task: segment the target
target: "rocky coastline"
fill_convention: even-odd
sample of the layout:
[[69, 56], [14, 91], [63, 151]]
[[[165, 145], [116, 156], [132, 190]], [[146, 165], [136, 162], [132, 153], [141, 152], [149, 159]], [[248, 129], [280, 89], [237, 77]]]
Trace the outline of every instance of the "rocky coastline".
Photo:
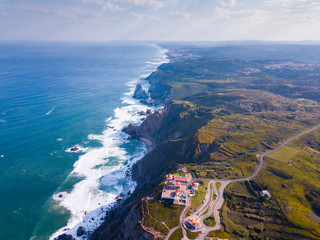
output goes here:
[[[140, 206], [141, 208], [141, 199], [145, 194], [146, 192], [151, 191], [151, 185], [146, 187], [145, 178], [141, 178], [141, 173], [140, 169], [145, 167], [139, 162], [133, 166], [132, 175], [133, 179], [138, 183], [135, 191], [129, 198], [122, 202], [120, 202], [111, 210], [107, 214], [104, 222], [90, 237], [91, 240], [122, 240], [126, 239], [139, 240], [149, 240], [154, 239], [154, 236], [143, 229], [141, 222], [142, 216]], [[159, 131], [169, 112], [169, 107], [164, 107], [164, 108], [153, 113], [148, 110], [144, 112], [137, 113], [141, 115], [146, 115], [146, 118], [140, 126], [135, 126], [130, 124], [122, 130], [130, 135], [129, 139], [138, 139], [144, 142], [148, 149], [148, 153], [144, 158], [148, 157], [155, 147], [160, 141], [154, 134]], [[146, 80], [150, 83], [151, 86], [147, 94], [140, 84], [137, 85], [134, 94], [134, 98], [139, 99], [142, 103], [156, 105], [160, 105], [164, 106], [170, 102], [168, 97], [170, 90], [169, 88], [160, 84], [152, 73]], [[157, 181], [161, 175], [150, 172], [148, 179], [153, 175], [153, 181]]]

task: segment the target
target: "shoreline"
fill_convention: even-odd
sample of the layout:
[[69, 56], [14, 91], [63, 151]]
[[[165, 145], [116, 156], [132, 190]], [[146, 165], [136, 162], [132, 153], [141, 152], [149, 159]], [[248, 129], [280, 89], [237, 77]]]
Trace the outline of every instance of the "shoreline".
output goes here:
[[152, 139], [150, 138], [144, 137], [140, 137], [139, 140], [141, 141], [146, 145], [148, 152], [150, 152], [154, 149], [154, 145]]
[[[87, 213], [87, 211], [84, 212], [85, 217], [84, 217], [83, 221], [78, 222], [75, 226], [69, 228], [69, 224], [53, 233], [50, 238], [55, 240], [59, 239], [67, 239], [68, 236], [72, 236], [74, 240], [75, 239], [91, 239], [92, 237], [99, 228], [108, 221], [103, 220], [102, 214], [105, 216], [109, 212], [116, 211], [121, 208], [126, 201], [134, 196], [132, 193], [136, 190], [137, 184], [135, 184], [134, 188], [129, 190], [124, 189], [122, 193], [116, 197], [120, 196], [124, 193], [125, 197], [120, 202], [118, 199], [111, 203], [103, 207], [103, 211], [99, 211], [100, 207], [93, 211]], [[134, 164], [141, 160], [149, 152], [153, 150], [154, 146], [152, 139], [144, 137], [138, 139], [145, 144], [147, 151], [140, 152], [138, 158], [135, 156], [130, 156], [131, 159], [129, 165], [122, 167], [125, 171], [126, 177], [128, 177], [128, 172], [131, 172]], [[131, 104], [146, 108], [150, 107], [132, 96], [125, 93], [124, 92], [124, 96], [131, 98], [128, 102], [129, 106], [124, 106], [123, 109], [128, 109], [128, 113], [130, 111], [133, 117], [136, 110], [130, 109]], [[122, 128], [123, 128], [129, 125], [125, 123], [121, 128], [113, 126], [108, 129], [103, 131], [103, 135], [108, 131], [110, 131], [112, 135], [115, 134], [115, 130], [117, 130], [117, 136], [112, 139], [116, 140], [120, 139]], [[158, 64], [156, 68], [149, 73], [149, 76], [157, 70], [157, 68], [167, 61], [168, 57], [166, 53], [166, 49], [164, 49], [158, 46], [160, 50], [159, 55], [163, 60]], [[90, 220], [90, 219], [94, 219], [98, 221], [93, 228], [90, 228], [89, 225], [84, 224], [84, 219]], [[142, 83], [146, 83], [148, 81], [143, 77], [141, 75], [138, 81], [134, 87], [138, 84]], [[133, 125], [134, 124], [142, 124], [144, 121], [138, 122], [134, 121]], [[80, 237], [78, 235], [79, 228], [83, 233]], [[129, 93], [133, 93], [134, 88], [130, 87]], [[129, 181], [136, 182], [131, 176]], [[97, 211], [99, 212], [98, 217], [93, 213]], [[140, 109], [136, 109], [140, 111], [142, 110], [147, 111], [144, 109]], [[125, 141], [125, 137], [121, 140]], [[116, 121], [116, 118], [111, 120]], [[131, 99], [135, 101], [132, 103]], [[93, 139], [99, 139], [98, 137]], [[87, 238], [83, 238], [84, 235]]]
[[[126, 230], [121, 230], [121, 233], [131, 233], [126, 237], [129, 237], [133, 234], [137, 234], [142, 237], [138, 240], [146, 239], [150, 239], [148, 233], [144, 231], [130, 220], [130, 222], [127, 222], [127, 218], [128, 214], [134, 218], [139, 215], [139, 197], [142, 185], [134, 176], [131, 172], [131, 178], [136, 184], [134, 191], [127, 198], [122, 201], [116, 203], [110, 210], [106, 212], [105, 218], [102, 224], [89, 235], [90, 239], [93, 240], [109, 239], [118, 234], [114, 230], [118, 225], [117, 221], [125, 221], [124, 227]], [[143, 157], [134, 163], [130, 169], [133, 173], [135, 167], [137, 167], [140, 161], [150, 153], [155, 147], [155, 143], [153, 138], [147, 134], [139, 136], [134, 136], [123, 130], [133, 124], [127, 124], [120, 130], [129, 135], [130, 139], [128, 138], [126, 139], [130, 141], [134, 138], [142, 142], [145, 146], [147, 150]], [[152, 85], [148, 79], [160, 66], [166, 63], [170, 62], [168, 54], [168, 50], [157, 45], [161, 49], [160, 52], [165, 56], [164, 61], [161, 62], [154, 71], [152, 71], [148, 77], [140, 80], [146, 81], [149, 85], [148, 92], [149, 92]], [[155, 111], [142, 121], [138, 125], [133, 127], [138, 127], [145, 123], [147, 119], [151, 116], [159, 116], [159, 111]], [[145, 102], [140, 101], [139, 99], [132, 96], [133, 99], [137, 100], [146, 107], [150, 108], [150, 106]], [[123, 235], [120, 239], [127, 239]], [[136, 218], [136, 222], [140, 221]], [[164, 104], [165, 106], [168, 104]], [[125, 218], [122, 217], [126, 216]]]

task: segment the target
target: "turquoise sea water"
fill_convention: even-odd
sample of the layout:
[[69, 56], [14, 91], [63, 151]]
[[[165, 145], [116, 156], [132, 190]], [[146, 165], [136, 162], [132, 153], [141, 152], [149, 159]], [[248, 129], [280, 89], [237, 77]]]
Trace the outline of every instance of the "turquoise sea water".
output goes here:
[[[117, 44], [25, 43], [0, 43], [0, 204], [1, 208], [0, 229], [0, 240], [45, 239], [58, 230], [63, 231], [64, 225], [72, 229], [68, 232], [73, 233], [76, 225], [88, 213], [100, 206], [109, 206], [120, 192], [132, 191], [134, 184], [129, 180], [127, 166], [141, 157], [145, 151], [144, 145], [137, 141], [123, 141], [127, 137], [118, 130], [130, 122], [138, 123], [142, 119], [135, 112], [146, 107], [131, 98], [134, 86], [144, 77], [151, 73], [164, 59], [164, 52], [159, 48], [150, 44]], [[87, 231], [99, 225], [99, 221], [84, 224]], [[82, 150], [76, 153], [67, 150], [76, 145]], [[61, 200], [56, 194], [62, 192]], [[91, 216], [101, 216], [96, 213]]]

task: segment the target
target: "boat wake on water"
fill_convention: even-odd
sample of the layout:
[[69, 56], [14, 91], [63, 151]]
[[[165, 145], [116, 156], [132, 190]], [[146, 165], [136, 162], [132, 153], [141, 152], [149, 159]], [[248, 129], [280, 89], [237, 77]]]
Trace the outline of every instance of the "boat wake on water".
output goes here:
[[55, 109], [55, 108], [54, 106], [51, 110], [46, 113], [46, 115], [50, 115]]

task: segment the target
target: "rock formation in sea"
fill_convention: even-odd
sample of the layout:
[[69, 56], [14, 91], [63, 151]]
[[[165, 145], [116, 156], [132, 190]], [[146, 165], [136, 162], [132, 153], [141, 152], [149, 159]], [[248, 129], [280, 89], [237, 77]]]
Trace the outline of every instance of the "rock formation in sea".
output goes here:
[[143, 91], [141, 84], [138, 84], [135, 89], [135, 91], [133, 97], [137, 99], [146, 100], [148, 99], [148, 95], [144, 89]]

